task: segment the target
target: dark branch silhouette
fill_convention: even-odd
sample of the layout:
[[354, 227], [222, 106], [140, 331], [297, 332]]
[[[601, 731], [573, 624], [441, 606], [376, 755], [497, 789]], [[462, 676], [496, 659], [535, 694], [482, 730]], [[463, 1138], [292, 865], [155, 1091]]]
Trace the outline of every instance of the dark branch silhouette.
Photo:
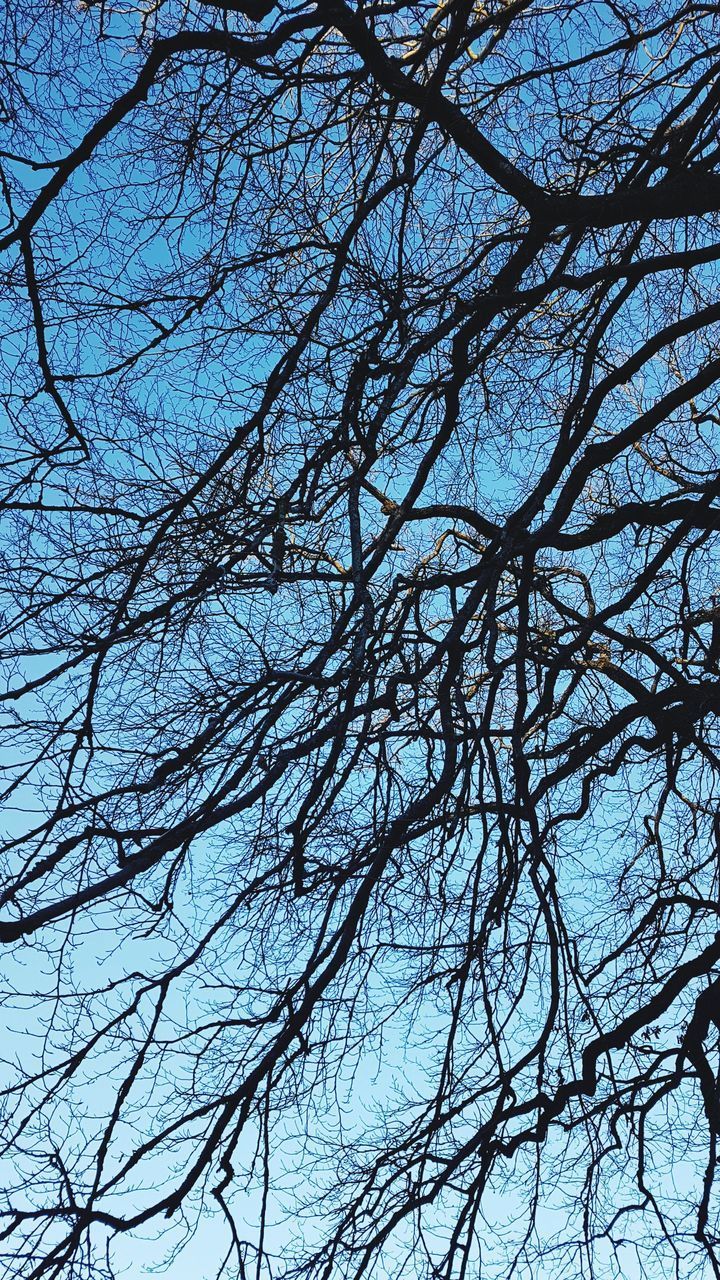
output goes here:
[[439, 4], [166, 0], [135, 6], [31, 0], [5, 14], [0, 119], [3, 403], [0, 640], [3, 1055], [0, 1272], [10, 1280], [102, 1279], [142, 1273], [317, 1280], [720, 1277], [720, 558], [720, 237], [720, 28], [715, 5], [442, 0]]

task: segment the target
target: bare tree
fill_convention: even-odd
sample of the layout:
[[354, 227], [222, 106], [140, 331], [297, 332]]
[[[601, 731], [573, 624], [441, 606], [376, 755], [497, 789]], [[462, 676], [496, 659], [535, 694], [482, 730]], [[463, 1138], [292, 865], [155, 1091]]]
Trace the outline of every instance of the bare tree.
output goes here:
[[150, 0], [142, 5], [26, 0], [5, 8], [2, 93], [2, 600], [0, 607], [2, 738], [2, 1268], [7, 1278], [137, 1276], [167, 1254], [173, 1280], [190, 1275], [184, 1249], [202, 1248], [208, 1275], [383, 1278], [720, 1276], [720, 850], [718, 716], [720, 708], [720, 266], [720, 9], [710, 2], [538, 1]]

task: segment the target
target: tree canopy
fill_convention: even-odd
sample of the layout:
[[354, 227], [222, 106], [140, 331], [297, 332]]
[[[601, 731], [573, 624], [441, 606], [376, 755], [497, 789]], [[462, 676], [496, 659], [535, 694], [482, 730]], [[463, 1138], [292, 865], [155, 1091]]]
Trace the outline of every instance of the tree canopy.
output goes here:
[[265, 1280], [511, 1280], [720, 1277], [720, 849], [718, 712], [720, 708], [720, 8], [712, 3], [618, 0], [182, 0], [26, 0], [5, 6], [2, 49], [0, 610], [2, 1051], [0, 1264], [9, 1280], [159, 1274]]

